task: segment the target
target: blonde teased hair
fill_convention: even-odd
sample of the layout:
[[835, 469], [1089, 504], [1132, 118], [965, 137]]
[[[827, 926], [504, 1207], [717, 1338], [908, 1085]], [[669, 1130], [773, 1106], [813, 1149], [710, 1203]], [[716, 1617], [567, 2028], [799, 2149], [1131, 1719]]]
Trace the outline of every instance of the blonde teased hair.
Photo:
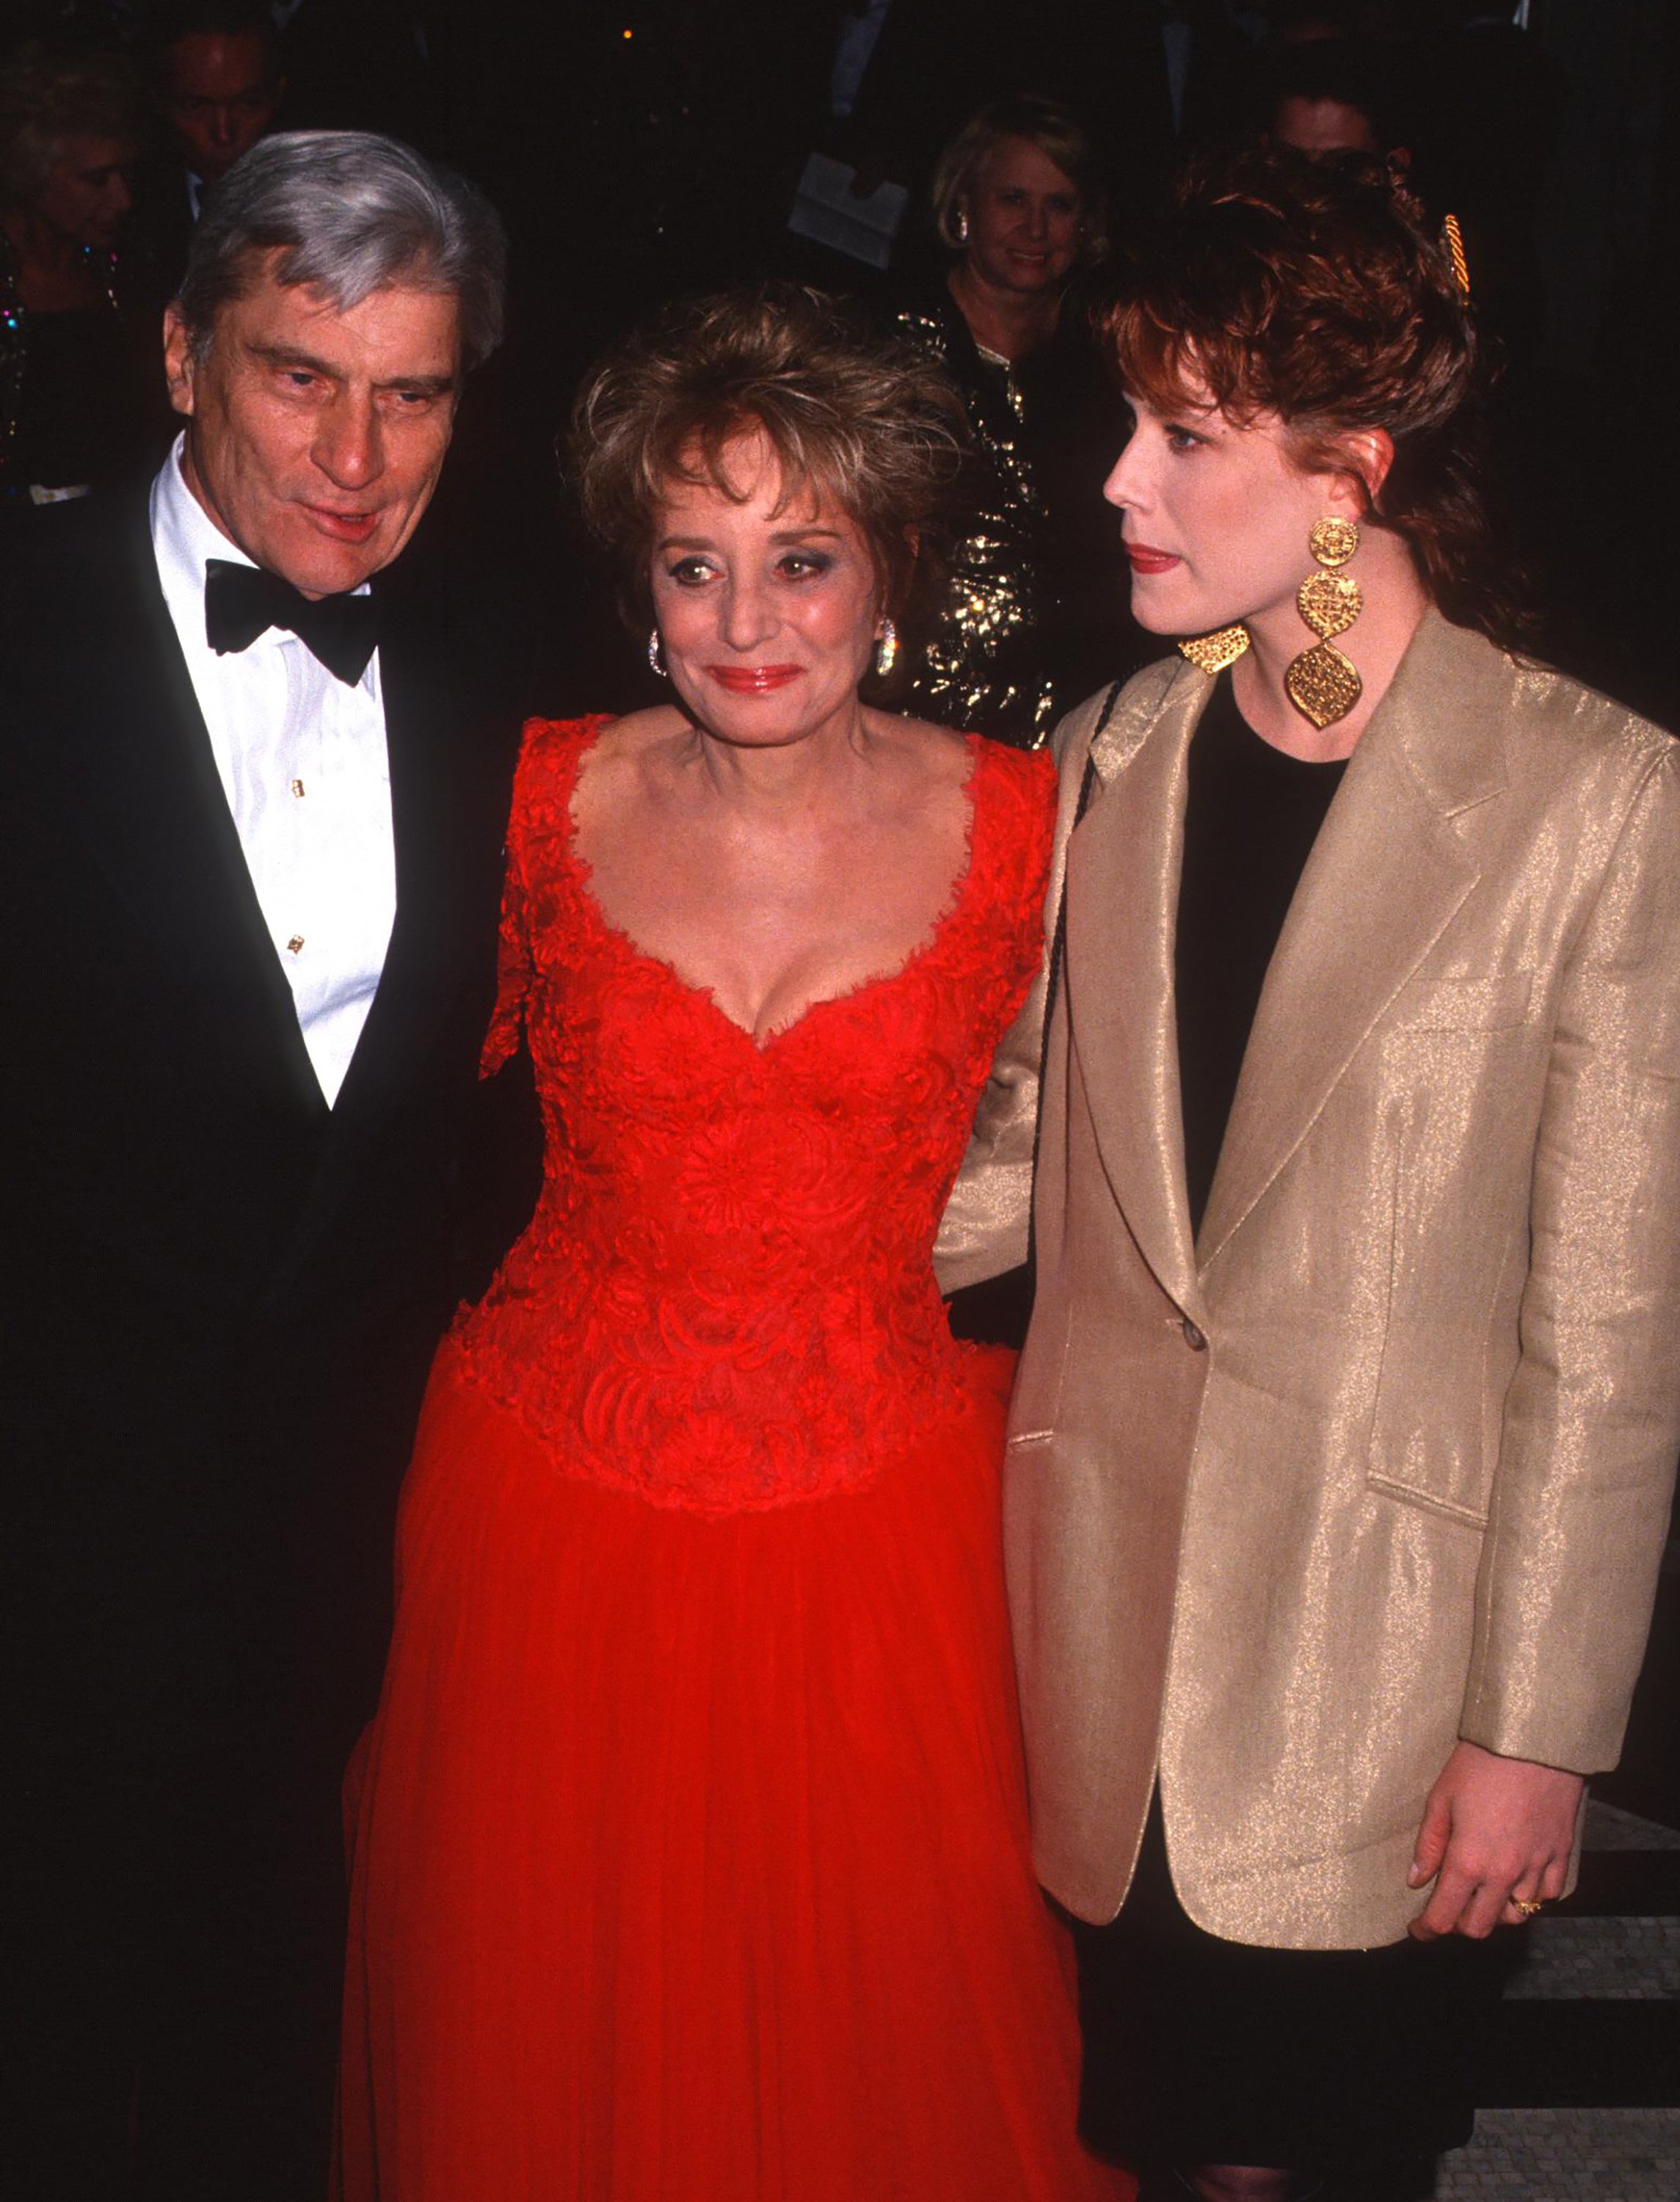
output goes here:
[[1082, 208], [1080, 262], [1086, 265], [1101, 259], [1107, 252], [1106, 195], [1100, 168], [1091, 138], [1071, 111], [1045, 95], [1027, 92], [995, 102], [976, 113], [941, 151], [930, 190], [934, 227], [940, 241], [953, 252], [962, 250], [961, 201], [970, 190], [985, 160], [1011, 137], [1031, 144], [1067, 177], [1079, 192]]

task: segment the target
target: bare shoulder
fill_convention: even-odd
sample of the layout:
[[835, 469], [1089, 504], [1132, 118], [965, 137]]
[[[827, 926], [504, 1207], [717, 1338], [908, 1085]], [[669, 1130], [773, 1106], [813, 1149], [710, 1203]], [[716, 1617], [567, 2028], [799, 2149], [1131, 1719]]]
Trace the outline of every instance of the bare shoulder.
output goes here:
[[661, 750], [675, 745], [692, 731], [685, 715], [672, 705], [660, 704], [615, 718], [602, 727], [592, 753], [595, 766], [604, 771], [655, 757]]
[[907, 785], [918, 785], [930, 796], [964, 786], [970, 776], [971, 753], [969, 739], [958, 731], [917, 718], [866, 709], [864, 721], [881, 767]]
[[579, 778], [576, 806], [580, 816], [603, 817], [637, 801], [651, 781], [663, 779], [671, 757], [692, 739], [692, 730], [685, 716], [672, 706], [660, 705], [628, 714], [604, 724], [592, 746]]

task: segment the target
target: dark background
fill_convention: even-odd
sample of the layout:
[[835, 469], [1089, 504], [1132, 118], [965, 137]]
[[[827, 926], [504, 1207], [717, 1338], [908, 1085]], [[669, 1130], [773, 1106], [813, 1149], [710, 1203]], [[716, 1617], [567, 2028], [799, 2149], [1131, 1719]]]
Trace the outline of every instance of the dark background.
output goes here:
[[[1114, 188], [1116, 233], [1159, 191], [1184, 154], [1263, 125], [1270, 62], [1290, 38], [1340, 32], [1374, 46], [1418, 186], [1432, 210], [1464, 219], [1477, 301], [1508, 357], [1501, 405], [1502, 539], [1533, 573], [1546, 655], [1668, 724], [1680, 723], [1680, 683], [1672, 639], [1668, 518], [1678, 486], [1669, 392], [1677, 340], [1676, 241], [1680, 235], [1680, 26], [1667, 0], [1532, 0], [1524, 7], [1411, 0], [894, 0], [850, 120], [834, 118], [828, 91], [843, 0], [299, 0], [285, 26], [289, 91], [278, 124], [387, 128], [472, 175], [501, 209], [514, 245], [509, 341], [470, 392], [442, 498], [454, 536], [480, 539], [492, 564], [510, 556], [556, 623], [555, 665], [571, 668], [556, 710], [622, 704], [639, 696], [640, 651], [621, 639], [596, 580], [580, 617], [580, 554], [552, 456], [580, 374], [608, 339], [661, 301], [737, 277], [783, 273], [864, 292], [937, 263], [923, 202], [937, 149], [977, 104], [1006, 91], [1040, 88], [1068, 98], [1096, 132]], [[915, 195], [889, 277], [790, 235], [786, 219], [804, 158], [819, 145], [907, 184]], [[139, 47], [149, 20], [144, 0], [0, 0], [0, 48], [38, 32]], [[1168, 98], [1160, 26], [1167, 15], [1189, 22], [1194, 58], [1178, 128]]]

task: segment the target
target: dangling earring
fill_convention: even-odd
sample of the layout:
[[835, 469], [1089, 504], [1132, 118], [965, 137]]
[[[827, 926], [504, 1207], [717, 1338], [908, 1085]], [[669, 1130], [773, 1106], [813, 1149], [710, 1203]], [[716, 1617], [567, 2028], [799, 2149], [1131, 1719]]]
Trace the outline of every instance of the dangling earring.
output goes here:
[[1176, 645], [1185, 658], [1211, 676], [1216, 675], [1242, 656], [1251, 645], [1247, 627], [1238, 622], [1202, 636], [1181, 639]]
[[957, 221], [957, 233], [959, 244], [965, 245], [969, 240], [970, 232], [969, 218], [966, 211], [959, 210]]
[[1351, 711], [1363, 692], [1360, 675], [1347, 657], [1333, 645], [1334, 639], [1347, 632], [1363, 610], [1363, 593], [1358, 582], [1338, 570], [1357, 553], [1360, 531], [1352, 521], [1329, 515], [1315, 523], [1309, 536], [1310, 551], [1322, 570], [1309, 574], [1298, 591], [1297, 606], [1303, 621], [1321, 640], [1296, 657], [1286, 670], [1285, 686], [1294, 706], [1320, 731], [1341, 720]]
[[889, 618], [883, 618], [876, 640], [874, 656], [874, 672], [878, 678], [885, 679], [892, 671], [898, 656], [899, 640], [895, 623]]
[[669, 678], [667, 669], [661, 657], [661, 637], [657, 624], [650, 634], [647, 653], [649, 664], [653, 673], [661, 679]]

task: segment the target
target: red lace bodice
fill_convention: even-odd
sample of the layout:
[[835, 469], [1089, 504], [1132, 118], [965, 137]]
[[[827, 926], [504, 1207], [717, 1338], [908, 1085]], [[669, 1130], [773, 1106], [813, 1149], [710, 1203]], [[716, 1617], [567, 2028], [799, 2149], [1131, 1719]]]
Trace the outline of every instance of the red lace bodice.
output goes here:
[[572, 834], [571, 801], [578, 766], [603, 721], [530, 724], [515, 787], [499, 1002], [485, 1053], [486, 1070], [506, 1060], [526, 1023], [545, 1118], [545, 1186], [533, 1218], [478, 1307], [462, 1314], [454, 1337], [475, 1379], [551, 1446], [558, 1467], [681, 1507], [722, 1511], [769, 1505], [856, 1486], [969, 1392], [970, 1350], [952, 1339], [930, 1265], [934, 1238], [995, 1046], [1036, 972], [1055, 800], [1052, 761], [971, 738], [970, 859], [946, 914], [901, 969], [816, 1004], [761, 1045], [699, 991], [610, 925], [595, 901]]

